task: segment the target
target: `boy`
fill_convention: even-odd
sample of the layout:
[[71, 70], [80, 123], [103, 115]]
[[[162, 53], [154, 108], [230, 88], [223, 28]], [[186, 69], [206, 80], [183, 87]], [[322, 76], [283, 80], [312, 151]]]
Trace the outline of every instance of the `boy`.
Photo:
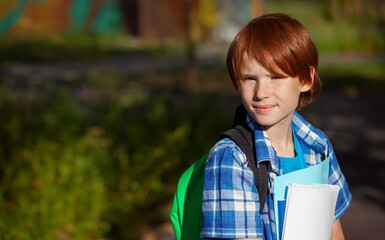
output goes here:
[[269, 161], [268, 184], [269, 188], [262, 214], [259, 213], [259, 196], [255, 186], [253, 173], [248, 166], [245, 155], [235, 143], [228, 138], [219, 141], [211, 150], [206, 164], [202, 204], [203, 226], [201, 238], [216, 238], [233, 239], [237, 238], [276, 239], [272, 189], [274, 177], [318, 164], [325, 158], [330, 158], [329, 183], [341, 186], [337, 201], [331, 239], [344, 239], [340, 218], [351, 202], [351, 195], [344, 177], [340, 169], [332, 147], [324, 133], [310, 125], [296, 111], [309, 104], [321, 91], [321, 82], [318, 76], [318, 54], [311, 35], [303, 25], [287, 15], [277, 13], [261, 16], [251, 21], [240, 31], [231, 44], [227, 58], [227, 65], [233, 85], [240, 95], [247, 114], [244, 120], [254, 133], [257, 167], [263, 161]]

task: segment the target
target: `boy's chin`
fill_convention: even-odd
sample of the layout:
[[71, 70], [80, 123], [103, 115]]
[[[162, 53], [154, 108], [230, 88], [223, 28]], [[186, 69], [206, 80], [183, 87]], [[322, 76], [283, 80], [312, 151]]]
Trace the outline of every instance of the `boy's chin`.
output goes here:
[[290, 126], [291, 120], [291, 116], [285, 116], [281, 117], [277, 116], [271, 116], [263, 115], [265, 116], [258, 115], [257, 116], [253, 116], [254, 120], [261, 126], [263, 127], [263, 129], [267, 130], [275, 126], [279, 125], [283, 126], [286, 122], [286, 125]]

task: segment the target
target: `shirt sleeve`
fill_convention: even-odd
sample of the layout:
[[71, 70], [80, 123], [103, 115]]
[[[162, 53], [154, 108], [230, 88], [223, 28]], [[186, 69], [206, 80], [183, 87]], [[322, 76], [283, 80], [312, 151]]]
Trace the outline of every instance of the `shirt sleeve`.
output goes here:
[[348, 185], [342, 172], [338, 163], [335, 153], [331, 144], [329, 140], [327, 138], [328, 150], [328, 157], [330, 158], [330, 162], [329, 177], [328, 182], [329, 184], [338, 185], [340, 188], [339, 194], [337, 200], [335, 212], [334, 217], [335, 220], [339, 219], [342, 216], [349, 206], [351, 202], [352, 198]]
[[257, 190], [254, 183], [254, 176], [252, 171], [247, 165], [244, 154], [234, 142], [229, 139], [223, 139], [215, 145], [211, 151], [206, 164], [204, 180], [202, 206], [203, 226], [201, 234], [201, 238], [263, 238], [263, 223], [259, 211], [259, 199]]

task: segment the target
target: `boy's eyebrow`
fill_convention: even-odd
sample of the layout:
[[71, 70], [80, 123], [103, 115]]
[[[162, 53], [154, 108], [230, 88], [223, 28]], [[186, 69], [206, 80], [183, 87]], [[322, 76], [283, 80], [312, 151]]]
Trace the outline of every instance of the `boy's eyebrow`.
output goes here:
[[239, 74], [243, 77], [246, 76], [255, 76], [255, 74], [249, 73], [243, 73]]
[[[283, 78], [284, 77], [288, 77], [288, 75], [283, 73], [276, 73], [278, 74], [272, 73], [268, 73], [264, 75], [267, 76], [274, 76]], [[241, 73], [240, 76], [242, 78], [252, 77], [256, 77], [256, 74], [250, 73], [246, 72], [248, 73]]]

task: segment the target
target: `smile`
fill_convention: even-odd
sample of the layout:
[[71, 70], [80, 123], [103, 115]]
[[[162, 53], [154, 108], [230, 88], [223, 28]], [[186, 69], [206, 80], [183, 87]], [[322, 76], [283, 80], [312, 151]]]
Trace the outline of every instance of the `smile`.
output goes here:
[[276, 108], [276, 105], [265, 105], [261, 106], [257, 106], [253, 108], [255, 108], [257, 112], [264, 113], [270, 112], [275, 106]]

